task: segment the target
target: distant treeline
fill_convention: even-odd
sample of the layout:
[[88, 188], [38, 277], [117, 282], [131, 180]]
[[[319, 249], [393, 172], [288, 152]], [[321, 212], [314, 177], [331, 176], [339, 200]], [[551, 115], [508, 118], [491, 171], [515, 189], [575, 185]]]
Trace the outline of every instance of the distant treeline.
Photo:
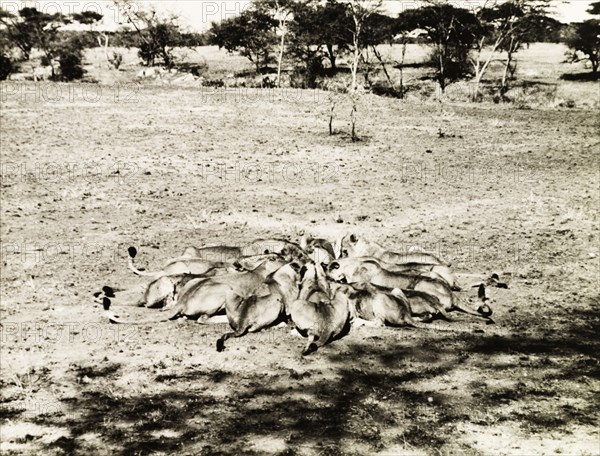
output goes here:
[[[362, 73], [366, 87], [373, 85], [370, 77], [373, 72], [383, 72], [391, 91], [403, 96], [403, 79], [395, 85], [386, 65], [402, 69], [407, 44], [421, 43], [429, 48], [429, 54], [422, 63], [434, 70], [429, 76], [438, 83], [442, 92], [448, 84], [467, 79], [475, 80], [477, 88], [488, 71], [494, 55], [503, 54], [503, 75], [499, 90], [505, 94], [515, 78], [518, 61], [515, 56], [523, 47], [535, 42], [565, 42], [570, 49], [572, 61], [589, 60], [596, 75], [600, 56], [600, 23], [597, 18], [568, 26], [549, 16], [550, 0], [513, 0], [485, 3], [476, 11], [438, 2], [426, 2], [419, 8], [407, 9], [395, 17], [383, 13], [383, 0], [302, 0], [252, 0], [251, 5], [237, 16], [213, 23], [207, 32], [195, 33], [181, 30], [175, 17], [163, 17], [152, 10], [130, 9], [136, 0], [126, 0], [121, 5], [129, 27], [113, 32], [102, 31], [102, 15], [92, 11], [67, 14], [49, 14], [30, 7], [23, 8], [16, 14], [0, 9], [0, 79], [15, 71], [20, 62], [29, 60], [32, 49], [43, 53], [42, 65], [52, 67], [52, 77], [70, 80], [81, 75], [82, 49], [104, 47], [107, 64], [118, 69], [124, 58], [117, 48], [135, 48], [143, 63], [148, 66], [159, 64], [169, 69], [183, 63], [174, 49], [214, 45], [247, 58], [254, 64], [258, 75], [275, 66], [277, 70], [276, 84], [281, 85], [284, 66], [294, 74], [290, 77], [303, 87], [314, 88], [320, 79], [336, 75], [338, 58], [350, 62], [353, 91], [358, 87], [357, 74]], [[392, 44], [404, 45], [401, 61], [386, 62], [377, 47]], [[65, 24], [80, 23], [87, 31], [66, 31]], [[597, 16], [600, 2], [591, 5], [590, 13]]]
[[[75, 40], [80, 43], [83, 48], [92, 48], [104, 46], [98, 39], [99, 35], [97, 31], [84, 31], [58, 30], [57, 36], [58, 41], [66, 43]], [[135, 31], [104, 32], [109, 38], [110, 47], [138, 48], [140, 44], [138, 33]], [[181, 33], [177, 40], [172, 45], [182, 47], [193, 47], [209, 45], [209, 36], [205, 33]], [[7, 29], [0, 29], [0, 40], [8, 40], [8, 33]]]

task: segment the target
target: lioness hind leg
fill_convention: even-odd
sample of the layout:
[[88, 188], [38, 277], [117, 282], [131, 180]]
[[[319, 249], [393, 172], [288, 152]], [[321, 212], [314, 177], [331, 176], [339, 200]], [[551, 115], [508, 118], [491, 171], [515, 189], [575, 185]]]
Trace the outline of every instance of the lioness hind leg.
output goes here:
[[302, 350], [302, 355], [305, 356], [311, 353], [316, 351], [318, 347], [316, 342], [319, 338], [319, 336], [312, 334], [308, 336], [308, 341], [303, 351]]
[[239, 329], [236, 331], [231, 332], [223, 334], [217, 341], [216, 344], [216, 348], [217, 352], [221, 352], [224, 350], [225, 346], [225, 341], [231, 337], [241, 337], [246, 334], [247, 330], [247, 328], [243, 328], [245, 329]]

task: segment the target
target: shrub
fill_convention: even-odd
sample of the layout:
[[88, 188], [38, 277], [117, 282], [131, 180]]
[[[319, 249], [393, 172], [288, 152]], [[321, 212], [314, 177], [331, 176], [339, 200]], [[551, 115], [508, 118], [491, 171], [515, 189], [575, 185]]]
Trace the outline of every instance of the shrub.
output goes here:
[[82, 57], [80, 51], [70, 50], [65, 50], [60, 52], [58, 59], [59, 61], [61, 75], [61, 79], [65, 81], [70, 81], [80, 79], [82, 78], [85, 72], [82, 66]]
[[46, 55], [42, 55], [40, 61], [41, 66], [51, 66], [52, 64], [52, 59], [51, 59]]
[[146, 66], [154, 66], [155, 61], [158, 50], [150, 43], [143, 42], [139, 45], [138, 56], [145, 62]]
[[122, 53], [114, 51], [112, 56], [109, 60], [110, 65], [111, 64], [118, 70], [121, 65], [123, 60], [123, 56]]
[[15, 72], [16, 69], [14, 64], [10, 58], [4, 54], [0, 54], [0, 80], [6, 80], [11, 73]]
[[197, 77], [203, 76], [208, 70], [208, 66], [207, 61], [203, 60], [200, 62], [191, 63], [189, 62], [179, 62], [175, 64], [175, 67], [178, 71], [183, 72], [190, 73]]
[[[436, 48], [432, 50], [427, 59], [427, 64], [432, 67], [436, 68], [436, 74], [434, 79], [438, 81], [443, 91], [449, 85], [462, 79], [467, 79], [472, 77], [472, 70], [467, 59], [467, 54], [457, 52], [455, 55], [445, 55], [441, 56], [439, 49]], [[444, 66], [440, 68], [440, 61], [444, 61]]]

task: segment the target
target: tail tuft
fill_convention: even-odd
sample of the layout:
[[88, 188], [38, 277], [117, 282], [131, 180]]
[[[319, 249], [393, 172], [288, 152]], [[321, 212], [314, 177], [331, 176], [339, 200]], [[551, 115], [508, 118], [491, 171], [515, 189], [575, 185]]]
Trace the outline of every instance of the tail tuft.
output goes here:
[[486, 304], [482, 304], [477, 310], [477, 312], [481, 314], [482, 316], [487, 317], [491, 316], [493, 313], [492, 309]]
[[102, 291], [106, 297], [110, 298], [114, 298], [115, 296], [113, 288], [112, 288], [109, 286], [103, 286], [102, 289]]
[[302, 353], [303, 356], [306, 356], [316, 351], [317, 350], [317, 346], [315, 343], [311, 343], [306, 346]]
[[130, 258], [134, 259], [136, 257], [137, 253], [137, 249], [134, 247], [129, 247], [128, 249], [128, 253], [130, 257]]
[[111, 305], [111, 301], [108, 297], [104, 297], [102, 301], [103, 307], [105, 311], [107, 311], [109, 310]]

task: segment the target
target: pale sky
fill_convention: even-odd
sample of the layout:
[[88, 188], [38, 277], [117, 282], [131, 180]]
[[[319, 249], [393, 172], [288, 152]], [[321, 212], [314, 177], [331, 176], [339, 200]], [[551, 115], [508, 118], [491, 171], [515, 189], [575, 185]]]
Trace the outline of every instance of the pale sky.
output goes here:
[[[138, 0], [137, 4], [144, 9], [154, 8], [161, 14], [174, 14], [180, 17], [180, 25], [185, 28], [202, 31], [207, 29], [213, 21], [217, 22], [240, 13], [251, 2], [243, 0]], [[8, 11], [15, 12], [26, 6], [33, 7], [49, 13], [60, 12], [66, 14], [88, 10], [92, 10], [104, 15], [103, 28], [114, 30], [119, 22], [125, 22], [124, 18], [120, 16], [110, 0], [63, 0], [59, 1], [45, 0], [0, 0], [0, 6]], [[594, 0], [571, 0], [565, 1], [555, 0], [553, 8], [555, 17], [562, 22], [575, 22], [584, 20], [593, 17], [585, 12]], [[384, 0], [384, 8], [391, 14], [395, 16], [400, 11], [418, 6], [420, 2], [416, 0]], [[453, 5], [470, 9], [482, 4], [484, 0], [449, 0]]]

